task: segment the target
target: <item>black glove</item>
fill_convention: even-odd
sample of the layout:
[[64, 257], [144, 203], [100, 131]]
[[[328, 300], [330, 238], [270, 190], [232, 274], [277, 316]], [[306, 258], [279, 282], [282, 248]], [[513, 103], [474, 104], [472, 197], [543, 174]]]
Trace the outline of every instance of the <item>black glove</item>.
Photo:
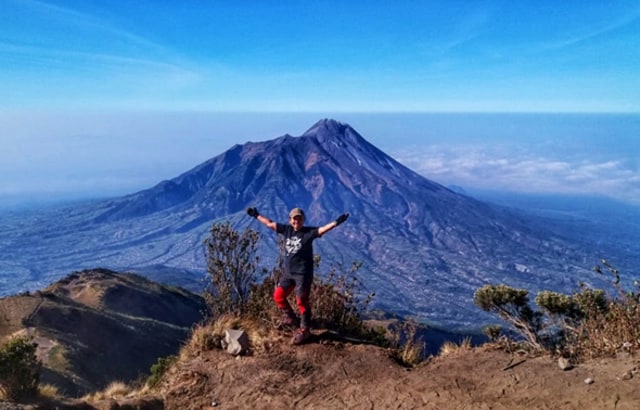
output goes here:
[[257, 218], [259, 214], [258, 209], [254, 207], [249, 207], [251, 208], [247, 208], [247, 214], [252, 217]]
[[345, 213], [341, 215], [335, 220], [337, 226], [341, 224], [346, 221], [349, 216], [349, 214], [347, 213]]

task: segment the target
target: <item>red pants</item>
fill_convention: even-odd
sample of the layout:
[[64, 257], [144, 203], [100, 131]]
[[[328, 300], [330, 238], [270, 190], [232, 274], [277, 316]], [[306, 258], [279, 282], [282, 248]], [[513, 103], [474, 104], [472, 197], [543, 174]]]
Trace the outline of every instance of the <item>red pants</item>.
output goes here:
[[313, 275], [289, 274], [284, 274], [277, 287], [274, 292], [274, 300], [279, 309], [288, 315], [295, 315], [287, 299], [287, 298], [295, 289], [296, 295], [296, 303], [301, 316], [301, 328], [309, 328], [311, 324], [311, 310], [309, 297], [313, 280]]

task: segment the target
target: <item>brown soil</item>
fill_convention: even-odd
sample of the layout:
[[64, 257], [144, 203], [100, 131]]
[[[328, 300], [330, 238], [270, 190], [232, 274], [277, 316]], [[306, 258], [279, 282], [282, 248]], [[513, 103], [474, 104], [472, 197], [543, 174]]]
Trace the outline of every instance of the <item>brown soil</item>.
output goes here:
[[636, 410], [640, 408], [640, 359], [628, 353], [575, 365], [570, 370], [561, 370], [556, 359], [546, 356], [534, 357], [521, 352], [512, 354], [489, 345], [473, 348], [459, 348], [447, 354], [432, 358], [416, 368], [405, 368], [391, 358], [387, 350], [375, 346], [337, 341], [328, 338], [300, 346], [289, 345], [289, 335], [281, 333], [266, 352], [249, 356], [234, 357], [221, 350], [206, 351], [193, 359], [185, 359], [169, 371], [156, 392], [147, 392], [145, 397], [120, 399], [112, 398], [89, 404], [78, 400], [23, 407], [0, 402], [0, 409], [110, 409], [129, 408], [142, 410], [295, 409], [406, 409], [504, 410], [531, 409], [597, 409]]
[[[561, 370], [556, 359], [547, 356], [535, 357], [521, 353], [511, 353], [489, 346], [453, 349], [450, 353], [432, 358], [416, 368], [405, 368], [391, 358], [387, 349], [337, 338], [327, 331], [315, 330], [315, 340], [302, 346], [291, 346], [291, 332], [274, 332], [258, 342], [265, 349], [248, 356], [234, 357], [218, 349], [197, 352], [194, 359], [182, 359], [169, 372], [155, 391], [145, 392], [145, 397], [111, 398], [89, 404], [79, 400], [61, 399], [54, 402], [17, 405], [0, 401], [0, 409], [108, 409], [129, 408], [142, 410], [237, 409], [454, 409], [458, 410], [567, 409], [640, 409], [640, 359], [628, 352], [579, 364], [568, 370]], [[71, 275], [63, 282], [43, 293], [0, 299], [0, 339], [30, 326], [41, 346], [41, 356], [73, 369], [76, 375], [85, 375], [89, 382], [104, 379], [102, 385], [117, 378], [115, 370], [148, 369], [158, 356], [167, 356], [166, 352], [154, 351], [155, 346], [183, 340], [171, 333], [181, 325], [186, 312], [198, 311], [184, 295], [156, 289], [139, 279], [95, 271]], [[159, 326], [156, 314], [171, 320], [171, 325]], [[146, 355], [152, 359], [140, 365], [134, 364]], [[101, 361], [94, 352], [107, 352]], [[80, 372], [82, 364], [93, 373]], [[49, 374], [42, 381], [57, 380]], [[78, 320], [68, 320], [73, 315], [79, 316]], [[152, 299], [163, 302], [151, 304]]]
[[578, 365], [569, 370], [561, 370], [556, 360], [549, 357], [532, 357], [522, 354], [512, 354], [487, 346], [470, 349], [460, 349], [445, 356], [435, 357], [417, 368], [409, 369], [401, 366], [389, 357], [388, 351], [374, 346], [327, 341], [294, 347], [288, 344], [288, 339], [282, 337], [267, 353], [235, 358], [219, 350], [206, 352], [195, 359], [181, 364], [170, 372], [160, 388], [167, 409], [286, 409], [293, 408], [316, 409], [586, 409], [640, 409], [640, 360], [628, 354], [622, 354], [615, 358], [601, 359]]

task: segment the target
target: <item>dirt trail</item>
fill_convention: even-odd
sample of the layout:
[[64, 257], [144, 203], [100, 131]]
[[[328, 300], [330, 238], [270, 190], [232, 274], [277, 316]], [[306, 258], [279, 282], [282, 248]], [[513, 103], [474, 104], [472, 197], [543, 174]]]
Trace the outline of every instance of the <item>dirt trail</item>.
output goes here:
[[[284, 338], [267, 353], [250, 357], [234, 358], [221, 351], [211, 351], [173, 370], [162, 386], [166, 409], [214, 409], [239, 409], [303, 408], [308, 409], [493, 409], [602, 409], [640, 409], [640, 360], [629, 355], [589, 362], [566, 371], [561, 370], [556, 361], [548, 357], [513, 356], [505, 352], [486, 347], [458, 351], [449, 355], [435, 358], [416, 369], [406, 369], [392, 360], [384, 349], [372, 346], [333, 342], [317, 343], [296, 347], [290, 346]], [[594, 383], [586, 384], [585, 379], [592, 379]]]
[[94, 409], [135, 408], [143, 410], [328, 409], [517, 410], [521, 409], [562, 410], [593, 409], [640, 410], [640, 359], [628, 354], [621, 354], [617, 357], [595, 360], [564, 371], [559, 368], [557, 361], [547, 357], [531, 357], [515, 355], [486, 346], [470, 349], [460, 349], [445, 356], [439, 356], [414, 369], [404, 368], [391, 359], [385, 350], [374, 346], [328, 341], [295, 347], [288, 344], [288, 337], [274, 341], [268, 352], [252, 356], [235, 358], [219, 350], [208, 351], [193, 359], [181, 362], [169, 371], [158, 390], [142, 398], [107, 399], [89, 404], [79, 401], [68, 401], [48, 407], [15, 406], [0, 401], [0, 409]]

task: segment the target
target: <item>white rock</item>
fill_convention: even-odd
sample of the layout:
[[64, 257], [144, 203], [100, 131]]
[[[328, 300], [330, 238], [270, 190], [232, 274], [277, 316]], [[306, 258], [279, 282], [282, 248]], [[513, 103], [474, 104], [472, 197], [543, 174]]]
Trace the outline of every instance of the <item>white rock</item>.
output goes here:
[[232, 355], [237, 356], [247, 351], [249, 347], [249, 341], [247, 335], [245, 331], [233, 329], [226, 329], [225, 332], [225, 336], [223, 346], [226, 345], [225, 349], [228, 353]]
[[569, 370], [573, 368], [573, 367], [569, 361], [565, 358], [561, 357], [558, 360], [558, 364], [561, 370]]

